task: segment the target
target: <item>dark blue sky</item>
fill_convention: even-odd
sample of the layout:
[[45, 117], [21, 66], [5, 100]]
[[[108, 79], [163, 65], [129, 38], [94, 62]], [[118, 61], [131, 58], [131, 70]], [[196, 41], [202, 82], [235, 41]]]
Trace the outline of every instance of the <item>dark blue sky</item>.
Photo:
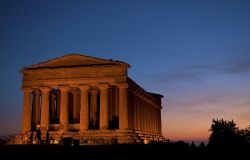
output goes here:
[[174, 140], [180, 139], [189, 140], [202, 140], [207, 139], [212, 118], [234, 119], [239, 126], [243, 128], [250, 124], [250, 87], [249, 83], [250, 77], [250, 1], [244, 0], [182, 0], [169, 1], [150, 0], [113, 1], [77, 0], [38, 0], [34, 1], [28, 0], [0, 0], [0, 42], [1, 64], [0, 71], [1, 75], [0, 114], [0, 135], [16, 133], [20, 130], [21, 126], [22, 94], [21, 89], [21, 68], [26, 66], [73, 52], [101, 58], [120, 60], [127, 62], [132, 66], [129, 71], [130, 77], [147, 90], [165, 95], [164, 96], [162, 116], [163, 124], [163, 133], [165, 137]]

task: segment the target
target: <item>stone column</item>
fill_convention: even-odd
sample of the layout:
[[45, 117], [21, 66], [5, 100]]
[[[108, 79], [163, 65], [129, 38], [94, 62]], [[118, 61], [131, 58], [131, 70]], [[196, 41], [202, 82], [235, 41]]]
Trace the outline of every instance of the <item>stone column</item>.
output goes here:
[[158, 134], [161, 135], [162, 135], [162, 129], [161, 116], [161, 110], [159, 108], [158, 112], [159, 120], [158, 122], [159, 128]]
[[151, 132], [151, 128], [152, 126], [151, 122], [152, 122], [150, 118], [151, 118], [150, 115], [150, 110], [147, 100], [146, 103], [146, 107], [147, 111], [146, 109], [147, 113], [147, 131], [150, 132]]
[[68, 110], [68, 93], [69, 89], [68, 86], [60, 86], [59, 89], [61, 91], [60, 102], [60, 130], [63, 131], [67, 131], [68, 129], [68, 113], [69, 115]]
[[96, 90], [90, 90], [91, 95], [90, 98], [90, 119], [92, 122], [92, 126], [96, 127], [97, 125], [98, 116], [97, 118], [98, 115], [98, 108], [97, 97], [98, 91]]
[[157, 129], [158, 131], [158, 123], [157, 116], [158, 118], [157, 113], [157, 109], [154, 108], [154, 113], [155, 127], [155, 133], [158, 133]]
[[143, 116], [142, 114], [143, 122], [143, 131], [147, 132], [146, 131], [146, 108], [145, 110], [146, 107], [145, 106], [144, 99], [142, 99], [142, 110]]
[[137, 110], [136, 105], [136, 98], [134, 94], [132, 95], [133, 97], [133, 103], [132, 107], [133, 113], [133, 129], [135, 129], [136, 131], [137, 127], [137, 118], [136, 114]]
[[141, 97], [138, 97], [138, 102], [139, 106], [138, 104], [139, 111], [140, 123], [140, 130], [143, 131], [143, 123], [142, 110], [142, 106]]
[[144, 119], [145, 131], [148, 132], [148, 124], [149, 126], [148, 121], [148, 115], [146, 114], [148, 114], [147, 110], [147, 106], [145, 100], [146, 99], [143, 99], [144, 103], [143, 101], [144, 105]]
[[140, 107], [139, 109], [140, 105], [139, 107], [139, 100], [137, 95], [136, 97], [136, 118], [137, 126], [137, 130], [141, 130], [140, 123]]
[[48, 87], [41, 87], [40, 89], [42, 93], [42, 99], [41, 114], [41, 127], [40, 127], [42, 131], [46, 131], [49, 130], [49, 94], [50, 88]]
[[31, 95], [32, 89], [30, 88], [22, 88], [23, 92], [24, 92], [23, 105], [23, 115], [22, 128], [22, 132], [24, 132], [24, 133], [31, 130]]
[[158, 133], [159, 124], [158, 123], [158, 119], [157, 110], [156, 108], [154, 113], [155, 119], [155, 133]]
[[151, 112], [152, 126], [152, 132], [155, 133], [154, 129], [155, 131], [155, 123], [154, 114], [155, 116], [154, 111], [154, 107], [153, 109], [152, 105], [150, 105]]
[[151, 132], [152, 124], [150, 113], [150, 110], [148, 102], [146, 101], [147, 115], [147, 120], [148, 118], [147, 123], [148, 121], [147, 126], [148, 133], [149, 132]]
[[153, 124], [155, 124], [154, 117], [154, 111], [151, 105], [152, 104], [149, 104], [150, 114], [151, 128], [151, 132], [154, 133], [154, 129], [155, 125]]
[[99, 85], [100, 91], [100, 129], [108, 129], [108, 91], [109, 85], [107, 84], [101, 84]]
[[152, 112], [152, 117], [153, 121], [152, 119], [153, 123], [153, 133], [156, 133], [157, 128], [156, 124], [157, 126], [156, 119], [156, 114], [155, 109], [151, 104]]
[[89, 126], [89, 107], [88, 96], [88, 92], [89, 86], [85, 85], [82, 85], [78, 87], [81, 91], [81, 95], [80, 112], [80, 131], [83, 132], [87, 130]]
[[149, 132], [149, 128], [150, 126], [149, 122], [148, 109], [147, 103], [144, 97], [144, 101], [145, 115], [145, 129], [148, 133]]
[[128, 129], [128, 95], [127, 91], [128, 85], [127, 83], [121, 83], [117, 85], [119, 89], [119, 129]]

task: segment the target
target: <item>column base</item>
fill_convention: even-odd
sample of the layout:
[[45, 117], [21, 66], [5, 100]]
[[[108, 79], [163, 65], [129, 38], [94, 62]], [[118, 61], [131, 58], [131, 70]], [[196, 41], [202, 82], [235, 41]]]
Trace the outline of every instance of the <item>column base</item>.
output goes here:
[[44, 132], [50, 129], [48, 128], [50, 127], [40, 127], [40, 130]]
[[81, 128], [80, 133], [84, 133], [88, 132], [88, 129], [82, 129]]

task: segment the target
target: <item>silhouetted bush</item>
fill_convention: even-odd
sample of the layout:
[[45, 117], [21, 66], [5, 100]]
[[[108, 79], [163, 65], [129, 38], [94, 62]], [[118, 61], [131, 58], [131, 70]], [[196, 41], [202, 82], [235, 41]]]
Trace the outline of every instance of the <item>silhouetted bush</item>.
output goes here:
[[72, 142], [72, 138], [70, 137], [64, 137], [62, 140], [64, 146], [71, 146]]
[[212, 132], [210, 135], [208, 145], [210, 147], [218, 149], [223, 148], [232, 148], [238, 147], [242, 145], [244, 145], [245, 142], [244, 137], [243, 137], [241, 132], [234, 121], [233, 120], [229, 121], [223, 120], [224, 119], [217, 120], [219, 119], [214, 120], [213, 118], [212, 123], [210, 130]]
[[79, 146], [79, 142], [80, 143], [78, 139], [74, 139], [73, 142], [74, 147], [75, 146]]

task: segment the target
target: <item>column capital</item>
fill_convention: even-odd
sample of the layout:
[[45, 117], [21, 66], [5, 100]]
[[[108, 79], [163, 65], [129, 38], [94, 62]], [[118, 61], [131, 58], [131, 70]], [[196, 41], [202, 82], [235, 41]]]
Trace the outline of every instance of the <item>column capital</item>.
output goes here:
[[126, 83], [118, 83], [117, 86], [119, 88], [124, 88], [125, 89], [129, 87], [130, 86]]
[[37, 94], [41, 94], [41, 90], [40, 92], [39, 88], [34, 88], [35, 89], [33, 91]]
[[105, 83], [101, 83], [103, 84], [98, 84], [98, 87], [101, 89], [108, 89], [109, 88], [109, 84]]
[[44, 87], [46, 86], [42, 87], [39, 87], [39, 89], [43, 92], [48, 92], [52, 89], [49, 87]]
[[59, 90], [62, 92], [68, 92], [69, 90], [69, 86], [58, 86]]
[[89, 89], [90, 87], [90, 86], [86, 84], [82, 84], [78, 86], [77, 87], [82, 91], [84, 91]]
[[28, 92], [30, 93], [34, 90], [32, 88], [28, 87], [23, 87], [20, 89], [24, 92]]
[[96, 94], [98, 93], [98, 90], [94, 89], [90, 89], [89, 91], [91, 92], [89, 93]]

